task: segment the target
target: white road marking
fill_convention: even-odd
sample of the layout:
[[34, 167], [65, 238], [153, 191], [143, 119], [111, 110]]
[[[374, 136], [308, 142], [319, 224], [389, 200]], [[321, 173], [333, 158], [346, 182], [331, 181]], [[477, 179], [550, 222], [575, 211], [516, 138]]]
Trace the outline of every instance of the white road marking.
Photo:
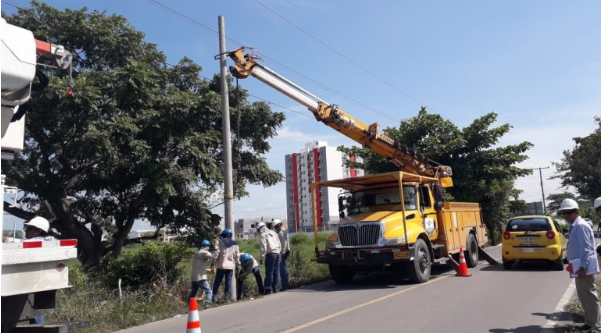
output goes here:
[[549, 318], [540, 333], [550, 333], [555, 332], [554, 329], [557, 325], [560, 320], [564, 319], [561, 315], [565, 316], [564, 310], [565, 306], [569, 303], [573, 296], [575, 292], [575, 281], [573, 278], [566, 291], [560, 300], [555, 309], [553, 314]]

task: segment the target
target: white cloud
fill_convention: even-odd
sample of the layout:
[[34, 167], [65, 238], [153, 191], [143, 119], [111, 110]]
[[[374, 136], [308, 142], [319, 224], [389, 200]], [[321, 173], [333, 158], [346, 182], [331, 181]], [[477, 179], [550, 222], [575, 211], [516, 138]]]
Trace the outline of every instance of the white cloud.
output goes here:
[[283, 126], [278, 132], [278, 136], [273, 140], [282, 140], [291, 139], [303, 141], [307, 141], [311, 140], [309, 135], [298, 130], [292, 129], [287, 126]]

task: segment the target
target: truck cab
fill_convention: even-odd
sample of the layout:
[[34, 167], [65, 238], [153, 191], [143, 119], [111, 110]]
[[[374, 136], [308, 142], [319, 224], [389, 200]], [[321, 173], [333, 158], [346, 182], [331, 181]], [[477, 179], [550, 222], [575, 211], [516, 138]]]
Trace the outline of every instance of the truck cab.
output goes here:
[[319, 251], [316, 243], [317, 262], [329, 265], [332, 278], [338, 283], [349, 283], [356, 271], [373, 271], [389, 269], [406, 271], [411, 280], [418, 283], [428, 281], [432, 264], [445, 263], [450, 255], [457, 254], [463, 249], [467, 249], [470, 266], [476, 266], [478, 259], [478, 248], [487, 241], [478, 205], [467, 203], [453, 203], [443, 202], [442, 186], [438, 179], [401, 172], [393, 172], [384, 174], [314, 183], [312, 188], [315, 192], [321, 186], [342, 188], [342, 192], [339, 196], [339, 209], [341, 220], [337, 231], [327, 237], [325, 251]]

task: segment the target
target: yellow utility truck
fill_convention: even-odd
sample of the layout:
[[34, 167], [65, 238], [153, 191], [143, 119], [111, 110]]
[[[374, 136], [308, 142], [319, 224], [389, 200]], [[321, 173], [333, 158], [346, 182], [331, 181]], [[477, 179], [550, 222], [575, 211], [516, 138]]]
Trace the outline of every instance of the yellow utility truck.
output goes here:
[[328, 103], [258, 62], [253, 54], [244, 53], [245, 49], [241, 48], [227, 54], [234, 62], [229, 71], [237, 78], [254, 77], [307, 107], [318, 120], [387, 159], [399, 167], [400, 171], [360, 177], [311, 183], [314, 224], [314, 230], [317, 230], [316, 193], [323, 187], [341, 188], [338, 200], [340, 220], [337, 232], [328, 236], [324, 250], [318, 249], [318, 233], [314, 232], [316, 259], [318, 263], [328, 264], [332, 279], [336, 282], [342, 284], [351, 282], [356, 272], [375, 271], [389, 269], [404, 270], [414, 283], [428, 282], [433, 264], [456, 264], [452, 257], [464, 249], [468, 267], [476, 267], [480, 255], [493, 262], [480, 247], [488, 241], [478, 203], [446, 202], [444, 198], [444, 189], [453, 185], [451, 168], [435, 162], [380, 132], [378, 123], [367, 125], [332, 104]]

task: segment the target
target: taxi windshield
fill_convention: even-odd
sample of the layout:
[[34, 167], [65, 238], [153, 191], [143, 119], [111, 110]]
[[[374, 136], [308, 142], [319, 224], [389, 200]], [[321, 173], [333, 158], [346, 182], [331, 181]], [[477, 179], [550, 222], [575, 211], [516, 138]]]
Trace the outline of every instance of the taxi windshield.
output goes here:
[[551, 230], [551, 226], [547, 219], [541, 218], [520, 218], [516, 219], [509, 220], [509, 221], [506, 227], [506, 231], [512, 232], [527, 231], [544, 231]]

